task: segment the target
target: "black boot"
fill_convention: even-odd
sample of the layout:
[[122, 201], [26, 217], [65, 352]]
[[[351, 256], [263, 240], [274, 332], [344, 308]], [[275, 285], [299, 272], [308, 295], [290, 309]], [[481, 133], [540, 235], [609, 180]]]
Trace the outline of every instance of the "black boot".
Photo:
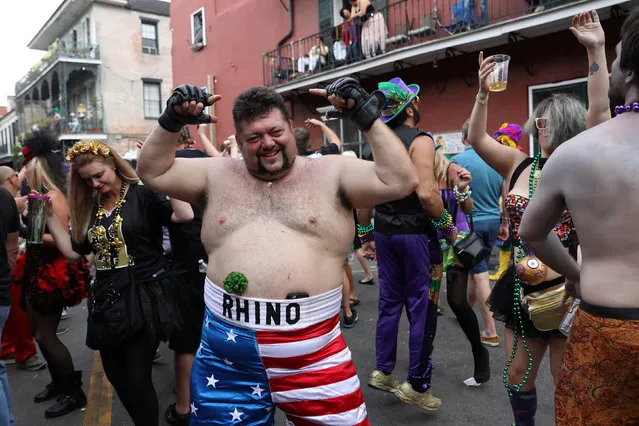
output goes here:
[[66, 377], [61, 381], [62, 387], [61, 393], [57, 400], [56, 404], [46, 410], [45, 415], [46, 418], [53, 418], [62, 416], [82, 407], [86, 406], [87, 402], [86, 396], [82, 389], [81, 371], [75, 371], [73, 375]]
[[46, 385], [45, 389], [36, 395], [35, 394], [34, 401], [35, 403], [39, 403], [47, 401], [59, 396], [61, 392], [60, 391], [60, 386], [56, 384], [56, 381], [53, 381], [47, 385]]
[[174, 403], [169, 405], [165, 412], [165, 418], [168, 423], [173, 426], [189, 426], [190, 413], [180, 414], [176, 412], [176, 404]]

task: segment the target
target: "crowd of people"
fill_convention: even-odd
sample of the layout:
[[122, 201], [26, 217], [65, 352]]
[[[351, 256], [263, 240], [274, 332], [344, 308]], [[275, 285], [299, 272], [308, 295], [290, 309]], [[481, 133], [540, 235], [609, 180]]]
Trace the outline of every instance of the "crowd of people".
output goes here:
[[[440, 410], [443, 401], [432, 393], [433, 357], [442, 284], [447, 283], [447, 301], [471, 347], [475, 367], [464, 384], [477, 387], [491, 379], [488, 347], [502, 344], [494, 320], [504, 322], [505, 367], [501, 375], [517, 426], [534, 425], [537, 406], [535, 383], [545, 352], [550, 352], [550, 369], [556, 385], [555, 416], [557, 425], [637, 424], [639, 420], [639, 295], [634, 284], [639, 240], [626, 230], [639, 211], [636, 200], [636, 133], [639, 108], [639, 9], [634, 9], [624, 24], [609, 78], [605, 70], [604, 34], [595, 11], [575, 16], [571, 30], [588, 52], [588, 108], [570, 95], [555, 94], [540, 102], [525, 125], [506, 123], [491, 133], [487, 133], [488, 79], [494, 69], [494, 59], [479, 53], [478, 91], [470, 118], [461, 126], [465, 150], [451, 159], [420, 124], [420, 87], [397, 78], [380, 82], [376, 91], [368, 94], [354, 78], [340, 78], [323, 89], [310, 89], [358, 127], [368, 142], [360, 160], [354, 152], [342, 151], [342, 140], [321, 120], [307, 118], [304, 127], [294, 128], [282, 97], [273, 88], [253, 87], [234, 100], [232, 118], [236, 134], [217, 148], [207, 137], [207, 124], [219, 120], [204, 111], [221, 99], [192, 84], [174, 89], [156, 127], [140, 147], [136, 168], [104, 142], [90, 139], [76, 143], [62, 159], [54, 136], [36, 131], [24, 141], [22, 171], [0, 167], [0, 325], [4, 358], [11, 356], [26, 370], [49, 369], [51, 383], [33, 398], [35, 403], [56, 400], [44, 413], [47, 418], [62, 416], [87, 405], [80, 371], [75, 370], [71, 353], [57, 335], [63, 309], [88, 301], [86, 346], [99, 352], [106, 375], [135, 425], [159, 425], [160, 409], [152, 378], [152, 364], [161, 340], [174, 352], [176, 401], [164, 410], [167, 423], [175, 425], [236, 423], [273, 425], [276, 407], [285, 413], [289, 425], [370, 425], [356, 369], [340, 328], [356, 327], [359, 302], [348, 257], [355, 254], [365, 272], [360, 284], [376, 284], [368, 260], [377, 260], [379, 293], [374, 366], [367, 385], [426, 411]], [[405, 308], [409, 323], [409, 364], [403, 382], [396, 372], [399, 321]], [[6, 368], [0, 361], [0, 426], [14, 424]], [[502, 246], [496, 285], [491, 289], [486, 258], [498, 240]], [[517, 146], [525, 131], [539, 143], [540, 151], [532, 159]], [[46, 229], [41, 241], [34, 238], [38, 212], [35, 200], [44, 201]], [[320, 150], [311, 150], [311, 130], [319, 127], [327, 142]], [[206, 152], [194, 149], [188, 126], [196, 125]], [[164, 244], [164, 229], [169, 230], [170, 255]], [[479, 308], [483, 330], [473, 308]], [[44, 359], [36, 355], [34, 338]]]

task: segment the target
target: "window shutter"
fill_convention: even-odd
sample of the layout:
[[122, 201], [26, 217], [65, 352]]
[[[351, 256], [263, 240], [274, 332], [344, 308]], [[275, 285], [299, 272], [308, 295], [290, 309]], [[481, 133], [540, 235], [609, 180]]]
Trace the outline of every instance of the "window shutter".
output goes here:
[[386, 7], [387, 1], [385, 0], [371, 0], [372, 5], [374, 6], [376, 10], [379, 10]]
[[324, 33], [328, 32], [333, 26], [333, 0], [319, 0], [318, 6], [319, 10], [318, 14], [319, 18], [319, 32]]

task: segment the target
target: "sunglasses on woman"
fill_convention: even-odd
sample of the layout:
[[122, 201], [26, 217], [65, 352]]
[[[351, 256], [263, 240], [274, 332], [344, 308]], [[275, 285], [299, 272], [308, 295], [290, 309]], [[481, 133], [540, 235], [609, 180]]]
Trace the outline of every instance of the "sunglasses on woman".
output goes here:
[[544, 118], [536, 118], [535, 121], [536, 128], [539, 130], [546, 129], [548, 126], [548, 119]]

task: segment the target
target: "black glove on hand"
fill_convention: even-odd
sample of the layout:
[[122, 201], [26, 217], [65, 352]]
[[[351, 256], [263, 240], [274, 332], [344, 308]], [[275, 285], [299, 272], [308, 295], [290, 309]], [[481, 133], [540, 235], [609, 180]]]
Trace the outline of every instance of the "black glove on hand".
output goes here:
[[206, 90], [193, 85], [179, 85], [173, 92], [167, 101], [166, 109], [158, 119], [159, 126], [170, 132], [176, 133], [180, 131], [182, 127], [188, 124], [200, 124], [211, 123], [211, 117], [203, 111], [198, 116], [178, 114], [173, 107], [180, 106], [184, 102], [194, 101], [197, 103], [203, 103], [205, 107], [208, 106], [208, 99], [211, 95]]
[[337, 80], [329, 85], [326, 89], [328, 95], [336, 95], [344, 99], [348, 104], [348, 99], [354, 100], [354, 105], [350, 108], [345, 108], [341, 115], [348, 117], [358, 126], [361, 131], [367, 131], [379, 116], [386, 99], [382, 92], [376, 91], [369, 95], [361, 86], [359, 82], [355, 79], [350, 77], [345, 77]]

